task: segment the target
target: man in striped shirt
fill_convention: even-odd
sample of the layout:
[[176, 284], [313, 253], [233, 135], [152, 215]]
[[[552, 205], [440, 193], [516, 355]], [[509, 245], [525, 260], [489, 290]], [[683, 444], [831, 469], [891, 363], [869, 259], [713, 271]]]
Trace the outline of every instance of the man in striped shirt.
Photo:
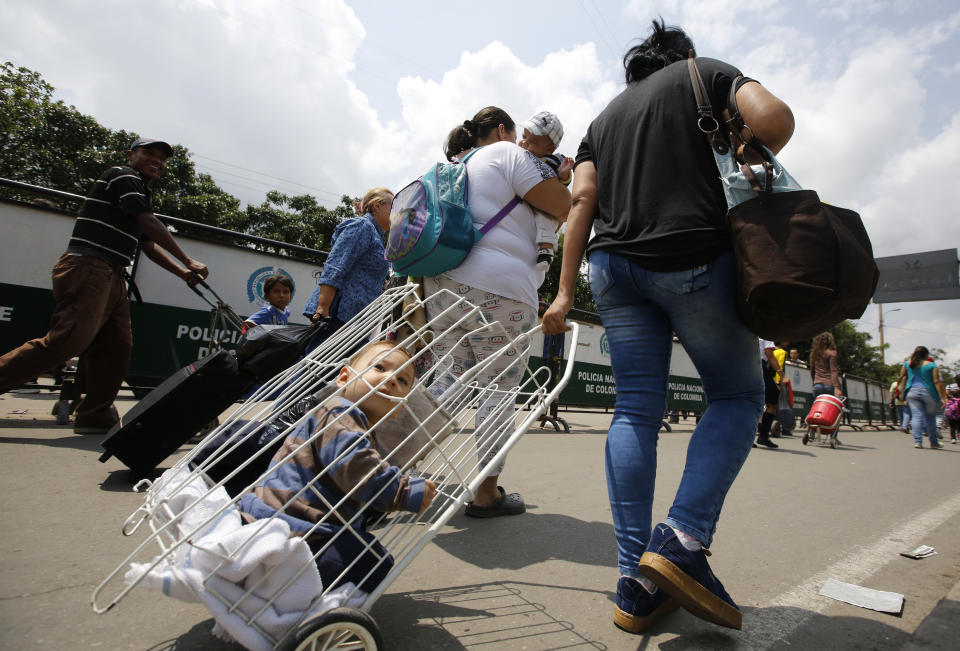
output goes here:
[[5, 392], [81, 353], [85, 353], [86, 394], [78, 408], [74, 431], [78, 433], [105, 433], [116, 421], [113, 404], [126, 372], [132, 346], [129, 302], [123, 275], [139, 245], [144, 254], [160, 266], [188, 282], [197, 277], [205, 278], [209, 272], [205, 265], [189, 257], [175, 241], [168, 230], [153, 214], [149, 184], [162, 175], [173, 149], [167, 142], [139, 138], [128, 148], [127, 165], [110, 168], [93, 184], [79, 212], [67, 249], [54, 266], [52, 277], [55, 305], [49, 332], [44, 337], [32, 340], [0, 357], [0, 394]]

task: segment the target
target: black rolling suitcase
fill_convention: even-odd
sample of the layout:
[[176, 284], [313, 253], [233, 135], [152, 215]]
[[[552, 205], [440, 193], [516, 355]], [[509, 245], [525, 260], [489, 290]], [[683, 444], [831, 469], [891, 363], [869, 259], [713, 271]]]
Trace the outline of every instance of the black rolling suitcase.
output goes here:
[[113, 455], [131, 469], [131, 478], [143, 477], [155, 468], [231, 404], [239, 399], [254, 386], [256, 378], [238, 368], [237, 360], [230, 351], [221, 350], [183, 368], [166, 379], [128, 412], [121, 422], [113, 427], [101, 445], [106, 450], [99, 460], [103, 463]]

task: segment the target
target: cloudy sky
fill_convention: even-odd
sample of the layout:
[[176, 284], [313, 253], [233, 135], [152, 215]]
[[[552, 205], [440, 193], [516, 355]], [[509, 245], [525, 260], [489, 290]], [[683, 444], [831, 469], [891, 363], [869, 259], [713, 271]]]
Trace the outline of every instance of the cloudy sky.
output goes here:
[[[954, 0], [630, 0], [555, 0], [548, 3], [339, 0], [170, 0], [166, 2], [99, 1], [95, 7], [79, 0], [6, 0], [0, 31], [0, 58], [39, 71], [63, 99], [112, 128], [123, 128], [187, 146], [198, 167], [245, 202], [260, 202], [266, 189], [312, 194], [329, 206], [343, 194], [360, 195], [373, 186], [400, 188], [441, 157], [441, 144], [448, 130], [487, 104], [502, 106], [518, 121], [544, 108], [559, 113], [566, 131], [560, 150], [573, 154], [590, 121], [623, 86], [622, 55], [658, 15], [687, 29], [701, 55], [725, 59], [787, 101], [796, 115], [798, 129], [780, 158], [802, 185], [816, 189], [824, 200], [860, 211], [878, 257], [960, 247], [960, 222], [956, 210], [960, 171], [960, 10]], [[906, 356], [916, 344], [946, 348], [949, 361], [960, 360], [960, 300], [889, 304], [883, 309], [888, 361]], [[857, 326], [878, 340], [878, 309], [871, 305]]]

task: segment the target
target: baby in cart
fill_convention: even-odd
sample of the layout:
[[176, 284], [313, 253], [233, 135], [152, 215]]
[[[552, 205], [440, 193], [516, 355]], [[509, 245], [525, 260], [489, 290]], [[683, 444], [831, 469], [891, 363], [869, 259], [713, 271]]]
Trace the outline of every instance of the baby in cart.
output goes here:
[[[397, 405], [391, 398], [402, 398], [409, 393], [415, 380], [414, 369], [407, 354], [386, 341], [375, 341], [361, 348], [339, 372], [336, 385], [342, 389], [316, 407], [304, 422], [287, 437], [271, 461], [269, 469], [252, 491], [241, 496], [240, 507], [246, 523], [275, 516], [289, 523], [293, 535], [302, 536], [316, 556], [316, 561], [325, 589], [352, 582], [368, 593], [382, 581], [394, 563], [388, 552], [366, 528], [369, 520], [382, 512], [405, 510], [420, 514], [429, 507], [436, 494], [436, 485], [431, 481], [410, 476], [385, 461], [364, 432], [382, 419]], [[302, 445], [321, 430], [308, 445]]]

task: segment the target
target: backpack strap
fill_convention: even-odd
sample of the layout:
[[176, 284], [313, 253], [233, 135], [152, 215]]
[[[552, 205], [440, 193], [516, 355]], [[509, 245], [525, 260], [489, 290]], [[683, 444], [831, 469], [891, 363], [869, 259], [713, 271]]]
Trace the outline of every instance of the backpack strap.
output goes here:
[[[514, 209], [518, 205], [523, 201], [520, 197], [516, 196], [509, 202], [486, 223], [478, 229], [482, 237], [494, 227]], [[482, 147], [477, 147], [471, 151], [461, 159], [460, 163], [465, 164], [469, 158]]]
[[511, 211], [522, 202], [522, 198], [516, 196], [509, 202], [485, 224], [478, 229], [482, 237], [483, 236], [494, 227]]

